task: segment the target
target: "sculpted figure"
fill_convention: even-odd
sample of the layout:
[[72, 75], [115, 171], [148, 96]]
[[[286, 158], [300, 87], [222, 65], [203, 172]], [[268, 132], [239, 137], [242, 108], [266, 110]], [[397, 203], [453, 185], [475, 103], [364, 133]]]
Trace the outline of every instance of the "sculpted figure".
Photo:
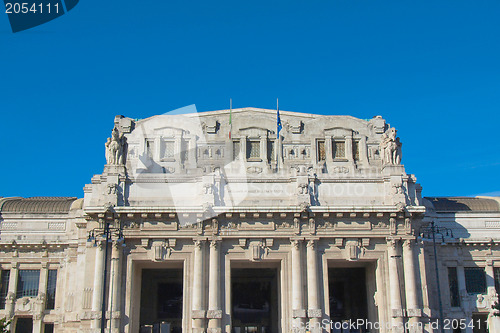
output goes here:
[[111, 137], [107, 141], [105, 145], [106, 149], [106, 156], [107, 164], [114, 164], [114, 165], [118, 164], [122, 165], [125, 161], [124, 154], [125, 156], [125, 138], [122, 133], [120, 133], [116, 127], [112, 129]]
[[383, 164], [387, 165], [388, 164], [392, 164], [392, 165], [401, 163], [401, 152], [402, 154], [401, 148], [402, 144], [396, 136], [397, 131], [393, 128], [390, 128], [387, 132], [383, 134], [380, 144], [380, 151]]

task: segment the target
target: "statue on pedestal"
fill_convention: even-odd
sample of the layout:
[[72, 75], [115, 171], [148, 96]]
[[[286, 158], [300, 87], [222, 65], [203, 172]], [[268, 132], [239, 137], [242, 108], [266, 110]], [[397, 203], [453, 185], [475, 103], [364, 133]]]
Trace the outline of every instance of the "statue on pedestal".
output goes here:
[[380, 148], [381, 158], [384, 165], [397, 165], [401, 164], [402, 147], [402, 143], [400, 141], [399, 137], [396, 137], [397, 130], [391, 127], [388, 131], [383, 134], [380, 144]]
[[111, 138], [108, 138], [105, 144], [106, 150], [106, 156], [107, 164], [112, 165], [121, 165], [125, 164], [125, 151], [126, 139], [122, 133], [120, 133], [118, 129], [114, 127], [111, 134]]

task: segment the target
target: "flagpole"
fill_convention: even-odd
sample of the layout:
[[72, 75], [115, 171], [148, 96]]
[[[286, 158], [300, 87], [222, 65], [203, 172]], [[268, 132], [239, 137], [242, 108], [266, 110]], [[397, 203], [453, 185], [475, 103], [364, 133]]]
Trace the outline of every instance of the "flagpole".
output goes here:
[[230, 127], [229, 130], [229, 139], [233, 138], [232, 137], [232, 98], [230, 98], [230, 110], [229, 127]]
[[276, 150], [276, 167], [278, 171], [280, 167], [281, 157], [280, 159], [281, 153], [280, 155], [281, 145], [280, 126], [281, 121], [279, 113], [279, 98], [277, 98], [277, 131]]

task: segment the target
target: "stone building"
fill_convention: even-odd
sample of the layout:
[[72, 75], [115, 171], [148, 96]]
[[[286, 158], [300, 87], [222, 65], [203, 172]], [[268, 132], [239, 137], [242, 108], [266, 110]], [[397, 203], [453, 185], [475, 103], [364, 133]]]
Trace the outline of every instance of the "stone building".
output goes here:
[[[329, 116], [280, 111], [281, 129], [277, 127], [277, 111], [251, 108], [178, 115], [160, 115], [138, 121], [118, 115], [105, 148], [107, 165], [85, 187], [82, 199], [62, 197], [0, 198], [0, 316], [14, 318], [10, 328], [17, 332], [99, 332], [102, 322], [103, 299], [108, 332], [291, 332], [298, 329], [347, 333], [346, 324], [354, 332], [402, 332], [405, 325], [413, 332], [437, 332], [434, 325], [439, 316], [438, 287], [433, 260], [437, 260], [444, 319], [468, 319], [462, 332], [483, 332], [469, 324], [473, 320], [495, 322], [492, 307], [500, 279], [499, 235], [500, 211], [498, 198], [423, 198], [415, 176], [407, 173], [401, 163], [402, 145], [394, 129], [379, 116], [366, 120], [345, 116]], [[432, 223], [454, 230], [454, 235], [437, 234], [437, 259], [427, 238], [420, 236], [422, 227]], [[108, 247], [102, 234], [109, 231]], [[449, 332], [458, 332], [451, 324]]]

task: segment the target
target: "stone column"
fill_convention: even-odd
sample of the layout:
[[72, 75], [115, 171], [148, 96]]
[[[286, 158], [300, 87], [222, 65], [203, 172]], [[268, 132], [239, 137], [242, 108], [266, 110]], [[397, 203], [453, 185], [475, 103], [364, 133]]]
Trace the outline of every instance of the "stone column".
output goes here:
[[500, 332], [500, 317], [495, 316], [495, 312], [491, 307], [495, 301], [498, 301], [498, 297], [495, 286], [494, 270], [493, 261], [489, 258], [486, 262], [485, 273], [486, 271], [486, 281], [488, 298], [490, 299], [490, 309], [488, 319], [488, 324], [489, 332]]
[[[464, 267], [462, 262], [457, 265], [457, 279], [459, 291], [461, 307], [465, 310], [465, 319], [466, 323], [470, 323], [472, 319], [472, 314], [470, 310], [470, 305], [468, 299], [468, 294], [466, 289], [466, 285]], [[468, 326], [464, 329], [465, 333], [473, 333], [472, 327]]]
[[[322, 314], [319, 304], [318, 277], [317, 257], [316, 244], [316, 240], [308, 240], [307, 245], [307, 280], [308, 302], [308, 315], [310, 322], [310, 327], [318, 328], [319, 326]], [[315, 329], [310, 332], [319, 332], [320, 330]]]
[[485, 268], [486, 278], [487, 294], [491, 297], [495, 297], [496, 293], [495, 283], [494, 276], [494, 269], [492, 260], [486, 260], [486, 266]]
[[332, 161], [333, 163], [333, 157], [334, 159], [333, 152], [334, 154], [333, 147], [333, 140], [332, 136], [326, 136], [325, 143], [326, 162], [327, 162], [330, 166]]
[[188, 162], [187, 161], [188, 168], [196, 168], [197, 160], [197, 153], [196, 140], [194, 136], [193, 136], [189, 138], [188, 145], [188, 150], [187, 154]]
[[419, 321], [422, 314], [418, 302], [417, 289], [416, 276], [415, 263], [414, 250], [415, 242], [411, 239], [406, 239], [403, 244], [404, 279], [405, 283], [406, 305], [409, 322], [410, 333], [416, 332], [420, 332], [419, 328]]
[[208, 333], [221, 333], [221, 324], [222, 312], [220, 304], [220, 241], [213, 239], [210, 244], [210, 257], [209, 280], [209, 299], [207, 317], [209, 321], [208, 324]]
[[17, 289], [18, 275], [19, 269], [19, 265], [17, 262], [13, 262], [11, 266], [11, 268], [9, 278], [9, 283], [5, 309], [6, 309], [6, 318], [10, 318], [14, 315], [15, 311], [15, 305]]
[[353, 139], [352, 136], [346, 136], [345, 139], [345, 157], [348, 161], [352, 162], [353, 160], [353, 154], [352, 143]]
[[43, 332], [43, 327], [42, 329], [43, 321], [43, 313], [45, 308], [46, 300], [47, 294], [46, 296], [48, 273], [48, 267], [47, 263], [42, 263], [42, 267], [40, 271], [39, 281], [38, 294], [35, 304], [36, 304], [33, 317], [33, 333], [39, 333]]
[[291, 240], [292, 247], [291, 251], [292, 287], [292, 303], [293, 319], [292, 328], [300, 328], [305, 326], [306, 313], [304, 307], [302, 274], [301, 263], [302, 242], [299, 240]]
[[110, 322], [111, 332], [120, 332], [120, 318], [121, 290], [121, 264], [122, 242], [114, 241], [112, 246], [111, 263], [111, 291], [109, 295], [108, 305], [109, 317], [111, 318]]
[[93, 319], [91, 324], [91, 328], [96, 329], [100, 328], [100, 321], [102, 298], [102, 290], [104, 263], [104, 242], [98, 242], [94, 252], [96, 253], [95, 260], [94, 281], [93, 290], [92, 307]]
[[193, 329], [193, 333], [200, 333], [204, 332], [205, 312], [203, 308], [203, 263], [203, 256], [204, 240], [195, 240], [194, 252], [193, 273], [192, 303], [192, 318], [193, 320], [192, 325]]
[[402, 301], [400, 285], [400, 281], [398, 269], [398, 262], [396, 262], [402, 258], [398, 254], [398, 249], [400, 246], [398, 241], [394, 239], [389, 239], [387, 242], [388, 256], [390, 297], [390, 302], [392, 311], [391, 316], [392, 316], [393, 332], [403, 332], [403, 316]]
[[262, 135], [258, 138], [260, 138], [260, 159], [265, 162], [267, 163], [267, 136], [263, 135]]
[[246, 136], [242, 136], [240, 139], [240, 157], [242, 161], [246, 161], [247, 142], [247, 138]]

